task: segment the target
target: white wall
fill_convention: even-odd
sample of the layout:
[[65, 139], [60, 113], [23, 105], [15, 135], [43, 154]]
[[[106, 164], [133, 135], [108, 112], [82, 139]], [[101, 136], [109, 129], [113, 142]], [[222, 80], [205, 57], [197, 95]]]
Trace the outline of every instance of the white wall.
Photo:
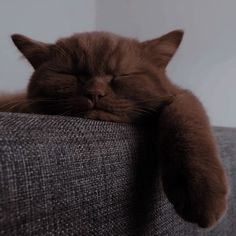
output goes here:
[[96, 3], [95, 0], [70, 0], [66, 1], [62, 0], [43, 0], [39, 1], [27, 0], [2, 0], [0, 3], [0, 91], [14, 91], [20, 89], [24, 89], [33, 70], [26, 60], [20, 60], [21, 56], [11, 41], [10, 35], [14, 33], [21, 33], [38, 40], [52, 42], [56, 40], [57, 38], [67, 36], [76, 32], [94, 30], [95, 26]]
[[176, 56], [168, 68], [168, 74], [171, 80], [182, 86], [193, 90], [199, 97], [204, 104], [214, 125], [227, 126], [236, 126], [236, 25], [236, 0], [147, 0], [97, 0], [97, 11], [96, 28], [99, 30], [105, 30], [139, 38], [143, 40], [153, 38], [174, 29], [185, 29], [185, 36], [182, 45]]

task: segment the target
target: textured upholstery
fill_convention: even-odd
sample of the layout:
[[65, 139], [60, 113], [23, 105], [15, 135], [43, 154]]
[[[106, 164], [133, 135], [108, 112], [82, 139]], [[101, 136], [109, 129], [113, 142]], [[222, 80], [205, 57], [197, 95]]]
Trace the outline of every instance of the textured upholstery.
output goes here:
[[158, 164], [158, 157], [155, 156], [152, 133], [150, 127], [94, 121], [77, 118], [7, 113], [0, 113], [0, 235], [99, 235], [165, 235], [192, 236], [196, 235], [229, 236], [236, 235], [236, 129], [224, 128], [214, 128], [220, 146], [221, 156], [230, 177], [231, 185], [230, 203], [228, 213], [216, 228], [209, 230], [203, 230], [192, 224], [183, 221], [175, 212], [163, 192], [160, 179]]

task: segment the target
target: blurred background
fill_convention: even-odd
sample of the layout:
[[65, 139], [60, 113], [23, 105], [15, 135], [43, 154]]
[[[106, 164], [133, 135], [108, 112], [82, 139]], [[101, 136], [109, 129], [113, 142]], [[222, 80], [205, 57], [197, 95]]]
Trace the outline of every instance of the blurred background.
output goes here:
[[2, 0], [0, 4], [0, 91], [15, 91], [24, 89], [33, 70], [26, 60], [21, 60], [21, 56], [11, 41], [10, 35], [14, 33], [21, 33], [38, 40], [52, 42], [61, 37], [68, 36], [76, 32], [100, 30], [109, 31], [142, 40], [158, 37], [174, 29], [183, 29], [185, 33], [184, 39], [180, 48], [167, 69], [167, 73], [170, 79], [177, 84], [192, 90], [204, 104], [213, 125], [222, 126], [236, 126], [236, 29], [235, 25], [236, 19], [236, 0], [230, 0], [156, 0], [70, 0], [66, 1], [60, 0], [41, 1], [23, 0]]

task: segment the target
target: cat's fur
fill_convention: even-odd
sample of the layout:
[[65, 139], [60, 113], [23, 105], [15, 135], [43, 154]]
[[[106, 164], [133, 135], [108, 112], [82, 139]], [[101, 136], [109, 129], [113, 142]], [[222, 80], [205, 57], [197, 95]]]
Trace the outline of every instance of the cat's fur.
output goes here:
[[55, 44], [48, 44], [32, 40], [22, 35], [13, 35], [12, 39], [17, 47], [33, 66], [35, 70], [30, 80], [26, 94], [7, 96], [0, 99], [0, 111], [30, 112], [44, 114], [67, 115], [102, 120], [120, 122], [137, 122], [145, 120], [150, 117], [156, 119], [157, 135], [156, 145], [161, 159], [163, 184], [167, 197], [173, 204], [178, 214], [186, 220], [197, 223], [203, 227], [209, 227], [215, 224], [219, 220], [226, 210], [228, 189], [226, 177], [218, 153], [217, 148], [207, 116], [200, 102], [192, 93], [175, 85], [168, 80], [165, 73], [165, 68], [175, 53], [182, 39], [183, 31], [174, 31], [159, 38], [143, 42], [103, 32], [82, 33], [58, 40]]

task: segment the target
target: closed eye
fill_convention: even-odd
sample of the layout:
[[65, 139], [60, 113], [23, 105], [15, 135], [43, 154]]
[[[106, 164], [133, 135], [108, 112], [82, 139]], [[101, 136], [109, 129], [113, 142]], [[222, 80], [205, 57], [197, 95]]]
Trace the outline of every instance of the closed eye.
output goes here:
[[117, 77], [126, 77], [138, 75], [143, 74], [143, 72], [130, 72], [132, 73], [127, 73], [118, 75]]
[[127, 77], [132, 75], [130, 74], [122, 74], [120, 75], [116, 76], [118, 77]]
[[71, 92], [71, 88], [69, 87], [63, 87], [65, 88], [60, 88], [56, 89], [56, 92], [63, 94], [66, 94]]

